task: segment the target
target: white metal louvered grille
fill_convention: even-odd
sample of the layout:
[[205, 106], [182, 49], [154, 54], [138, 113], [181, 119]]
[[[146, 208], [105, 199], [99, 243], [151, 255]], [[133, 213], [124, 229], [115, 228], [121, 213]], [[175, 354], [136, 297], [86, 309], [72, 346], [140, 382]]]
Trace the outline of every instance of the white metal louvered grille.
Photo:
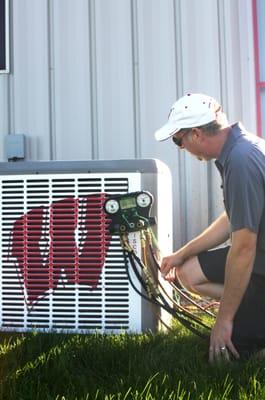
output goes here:
[[[1, 274], [0, 278], [1, 292], [1, 329], [29, 330], [33, 328], [38, 330], [97, 331], [112, 332], [123, 330], [141, 330], [141, 298], [131, 289], [126, 273], [122, 251], [118, 236], [109, 237], [107, 216], [103, 212], [102, 207], [106, 194], [123, 193], [140, 189], [140, 178], [138, 173], [114, 174], [73, 174], [1, 176]], [[139, 255], [138, 237], [136, 232], [133, 236]]]

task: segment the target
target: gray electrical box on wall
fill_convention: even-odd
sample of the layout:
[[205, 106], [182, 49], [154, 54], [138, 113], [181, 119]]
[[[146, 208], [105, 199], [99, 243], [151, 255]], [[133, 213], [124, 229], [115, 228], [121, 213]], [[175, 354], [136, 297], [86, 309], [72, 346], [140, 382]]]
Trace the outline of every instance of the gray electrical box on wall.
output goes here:
[[11, 161], [22, 160], [24, 160], [25, 156], [25, 135], [23, 134], [11, 134], [5, 137], [5, 150], [6, 158]]

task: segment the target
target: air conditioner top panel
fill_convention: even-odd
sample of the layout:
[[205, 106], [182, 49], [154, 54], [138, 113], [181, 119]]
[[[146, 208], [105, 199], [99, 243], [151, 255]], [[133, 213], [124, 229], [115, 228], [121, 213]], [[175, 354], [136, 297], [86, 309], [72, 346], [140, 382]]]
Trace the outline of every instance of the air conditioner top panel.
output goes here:
[[169, 173], [169, 169], [165, 163], [157, 159], [122, 159], [120, 160], [100, 160], [78, 161], [28, 161], [6, 162], [0, 162], [0, 175], [34, 173], [38, 174], [43, 173], [72, 173], [76, 172], [93, 173], [120, 172], [160, 173]]

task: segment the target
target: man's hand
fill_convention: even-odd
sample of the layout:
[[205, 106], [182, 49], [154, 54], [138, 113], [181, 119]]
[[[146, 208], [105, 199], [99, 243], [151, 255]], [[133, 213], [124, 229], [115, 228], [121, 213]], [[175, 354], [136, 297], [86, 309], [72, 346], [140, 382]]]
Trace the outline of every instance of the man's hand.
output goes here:
[[168, 280], [172, 280], [173, 277], [173, 280], [175, 276], [174, 269], [179, 267], [184, 263], [184, 259], [183, 259], [178, 251], [171, 255], [163, 258], [161, 264], [161, 272], [163, 277]]
[[230, 321], [221, 321], [218, 317], [211, 333], [209, 351], [209, 361], [212, 363], [218, 361], [225, 360], [229, 361], [229, 354], [231, 354], [237, 359], [240, 357], [238, 353], [231, 340], [233, 328], [233, 323]]
[[[220, 217], [215, 220], [212, 224], [199, 235], [195, 238], [190, 241], [184, 246], [174, 253], [169, 256], [163, 258], [161, 265], [161, 272], [163, 277], [171, 279], [171, 275], [176, 267], [177, 269], [183, 265], [186, 260], [192, 257], [197, 256], [200, 252], [208, 250], [217, 246], [225, 242], [228, 238], [230, 233], [230, 229], [228, 219], [226, 212], [223, 212]], [[173, 270], [171, 274], [169, 270]]]

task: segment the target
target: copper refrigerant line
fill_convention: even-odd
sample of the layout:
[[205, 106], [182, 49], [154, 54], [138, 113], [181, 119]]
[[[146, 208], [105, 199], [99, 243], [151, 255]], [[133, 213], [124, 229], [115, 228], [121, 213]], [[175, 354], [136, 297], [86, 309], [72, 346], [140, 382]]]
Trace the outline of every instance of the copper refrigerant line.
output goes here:
[[[212, 328], [203, 320], [203, 314], [211, 318], [215, 318], [215, 314], [207, 309], [211, 306], [211, 303], [204, 307], [201, 305], [183, 290], [179, 283], [168, 282], [167, 284], [171, 286], [178, 297], [179, 301], [170, 296], [164, 287], [159, 276], [161, 273], [160, 267], [156, 257], [152, 239], [154, 235], [151, 228], [140, 230], [142, 255], [142, 260], [138, 257], [129, 242], [128, 233], [124, 233], [120, 235], [120, 239], [124, 254], [126, 271], [129, 281], [133, 288], [141, 297], [157, 306], [161, 307], [193, 333], [205, 339], [209, 339], [209, 332]], [[137, 288], [131, 276], [129, 268], [129, 262], [136, 277], [144, 291], [143, 292]], [[185, 302], [185, 306], [181, 305], [181, 300]], [[162, 320], [161, 324], [166, 325]], [[193, 310], [191, 312], [189, 304]]]

